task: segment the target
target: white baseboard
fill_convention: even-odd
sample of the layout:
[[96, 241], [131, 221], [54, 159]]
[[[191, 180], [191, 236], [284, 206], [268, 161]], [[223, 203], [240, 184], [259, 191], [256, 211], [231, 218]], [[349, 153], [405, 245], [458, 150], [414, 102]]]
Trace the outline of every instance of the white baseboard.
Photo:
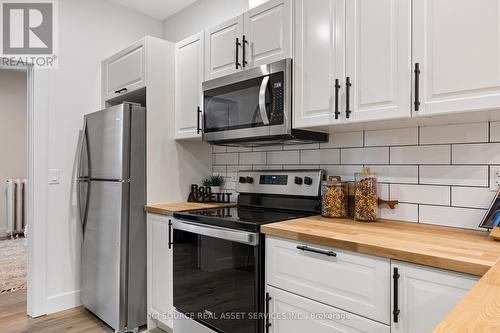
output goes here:
[[77, 307], [81, 305], [80, 296], [80, 291], [79, 290], [48, 297], [47, 300], [47, 314], [49, 314]]

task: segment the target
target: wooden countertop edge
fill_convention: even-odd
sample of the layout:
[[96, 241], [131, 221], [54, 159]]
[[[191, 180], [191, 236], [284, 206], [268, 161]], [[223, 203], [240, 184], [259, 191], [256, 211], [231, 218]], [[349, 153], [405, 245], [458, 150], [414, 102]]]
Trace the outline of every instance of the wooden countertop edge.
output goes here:
[[492, 266], [485, 264], [484, 265], [450, 258], [446, 258], [442, 256], [425, 254], [412, 251], [403, 250], [368, 244], [364, 244], [353, 241], [349, 241], [332, 238], [333, 237], [299, 234], [294, 231], [277, 230], [272, 228], [272, 224], [261, 226], [261, 231], [267, 235], [284, 238], [292, 240], [301, 241], [326, 246], [344, 249], [364, 254], [372, 255], [424, 265], [439, 268], [480, 276], [484, 275]]
[[170, 215], [175, 212], [179, 212], [183, 211], [204, 209], [217, 208], [228, 208], [233, 207], [237, 204], [232, 202], [228, 203], [208, 203], [186, 202], [181, 202], [177, 203], [157, 204], [144, 205], [144, 211], [148, 213], [163, 215]]

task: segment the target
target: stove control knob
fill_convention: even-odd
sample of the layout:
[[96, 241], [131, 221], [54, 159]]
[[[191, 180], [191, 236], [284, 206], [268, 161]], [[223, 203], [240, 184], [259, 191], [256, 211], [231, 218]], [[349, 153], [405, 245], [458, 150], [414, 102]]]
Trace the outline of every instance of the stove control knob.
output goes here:
[[251, 184], [253, 183], [253, 178], [248, 176], [245, 178], [246, 182], [246, 183]]
[[239, 183], [246, 183], [247, 181], [246, 177], [239, 177]]
[[309, 185], [311, 185], [313, 182], [312, 178], [310, 177], [304, 177], [304, 184]]
[[304, 180], [300, 177], [297, 177], [297, 175], [294, 179], [294, 183], [298, 185], [302, 185], [303, 181]]

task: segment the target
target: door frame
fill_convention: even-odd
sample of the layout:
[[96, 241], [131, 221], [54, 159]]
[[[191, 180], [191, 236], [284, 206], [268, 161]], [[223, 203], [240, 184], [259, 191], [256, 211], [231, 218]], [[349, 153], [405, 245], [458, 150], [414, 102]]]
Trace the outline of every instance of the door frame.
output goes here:
[[28, 133], [28, 172], [27, 176], [28, 184], [28, 200], [27, 226], [28, 231], [27, 246], [27, 314], [33, 318], [47, 314], [47, 293], [46, 289], [47, 273], [47, 254], [46, 250], [47, 238], [47, 217], [48, 195], [47, 170], [48, 160], [48, 130], [49, 108], [49, 70], [36, 70], [32, 64], [18, 62], [13, 59], [0, 58], [0, 69], [23, 71], [27, 76], [27, 105]]

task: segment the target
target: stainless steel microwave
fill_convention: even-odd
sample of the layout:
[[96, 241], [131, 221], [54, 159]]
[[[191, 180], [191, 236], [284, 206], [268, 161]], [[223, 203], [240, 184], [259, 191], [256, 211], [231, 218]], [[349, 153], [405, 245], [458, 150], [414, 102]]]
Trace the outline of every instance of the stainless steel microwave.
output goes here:
[[285, 59], [280, 61], [250, 69], [212, 80], [203, 83], [204, 106], [203, 115], [203, 139], [211, 144], [228, 145], [295, 144], [313, 142], [323, 142], [328, 140], [328, 135], [324, 133], [302, 130], [296, 130], [292, 128], [292, 59]]

